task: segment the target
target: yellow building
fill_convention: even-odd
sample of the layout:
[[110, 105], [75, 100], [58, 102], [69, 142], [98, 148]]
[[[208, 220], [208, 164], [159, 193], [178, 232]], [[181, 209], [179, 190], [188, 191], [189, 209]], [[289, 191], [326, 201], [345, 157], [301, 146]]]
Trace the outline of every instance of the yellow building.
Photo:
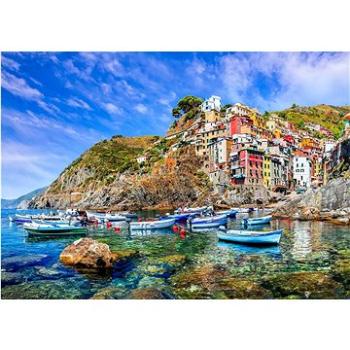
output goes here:
[[282, 131], [278, 128], [276, 128], [273, 132], [274, 137], [277, 138], [281, 138], [282, 135]]
[[303, 137], [300, 143], [300, 147], [303, 148], [310, 148], [308, 147], [312, 148], [316, 146], [316, 143], [314, 139], [308, 136], [304, 136], [306, 137]]
[[205, 122], [208, 123], [213, 123], [221, 120], [220, 112], [219, 112], [215, 110], [213, 110], [205, 112]]
[[263, 162], [263, 182], [265, 187], [270, 188], [271, 186], [271, 159], [269, 155], [265, 154]]
[[269, 131], [273, 132], [276, 128], [276, 121], [272, 119], [269, 119], [266, 123], [266, 127]]
[[249, 117], [252, 121], [254, 126], [258, 128], [265, 128], [265, 122], [263, 118], [255, 112], [253, 111], [249, 116]]

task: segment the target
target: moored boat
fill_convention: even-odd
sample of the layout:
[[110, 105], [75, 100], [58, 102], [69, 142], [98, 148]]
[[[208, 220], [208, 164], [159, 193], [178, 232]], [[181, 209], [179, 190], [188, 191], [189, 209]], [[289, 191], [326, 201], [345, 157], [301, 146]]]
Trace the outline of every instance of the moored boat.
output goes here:
[[25, 223], [24, 228], [28, 233], [30, 235], [44, 236], [45, 235], [53, 236], [76, 235], [86, 235], [87, 231], [86, 227], [71, 225], [64, 223], [56, 223], [34, 222], [29, 223]]
[[188, 213], [200, 213], [208, 209], [210, 207], [204, 206], [202, 207], [185, 208], [182, 209], [180, 208], [174, 211], [175, 214]]
[[271, 222], [272, 218], [272, 216], [270, 215], [268, 216], [252, 218], [246, 218], [241, 221], [241, 225], [244, 226], [249, 226], [256, 225], [267, 224]]
[[32, 217], [29, 215], [23, 215], [15, 214], [14, 216], [10, 216], [9, 218], [10, 222], [19, 223], [19, 224], [24, 223], [28, 223], [32, 222]]
[[220, 215], [225, 215], [231, 218], [235, 218], [238, 212], [237, 210], [233, 209], [228, 209], [230, 210], [215, 211], [215, 214]]
[[109, 213], [105, 214], [105, 219], [108, 221], [114, 222], [115, 221], [126, 221], [126, 217], [122, 215], [116, 214]]
[[166, 228], [170, 227], [175, 224], [175, 220], [174, 218], [170, 218], [170, 219], [159, 220], [151, 221], [144, 221], [134, 222], [130, 222], [130, 229], [139, 229], [137, 230], [144, 229], [157, 229]]
[[280, 240], [283, 230], [263, 231], [257, 231], [235, 230], [228, 230], [224, 232], [217, 232], [217, 236], [220, 240], [237, 243], [243, 244], [258, 245], [274, 245], [279, 244]]
[[188, 221], [188, 225], [192, 228], [206, 228], [217, 227], [221, 225], [225, 225], [227, 222], [227, 215], [217, 215], [219, 216], [214, 216], [202, 217], [190, 219]]
[[184, 221], [188, 219], [197, 215], [199, 214], [195, 213], [180, 213], [178, 214], [169, 214], [164, 216], [160, 218], [160, 220], [173, 219], [175, 219], [177, 221]]

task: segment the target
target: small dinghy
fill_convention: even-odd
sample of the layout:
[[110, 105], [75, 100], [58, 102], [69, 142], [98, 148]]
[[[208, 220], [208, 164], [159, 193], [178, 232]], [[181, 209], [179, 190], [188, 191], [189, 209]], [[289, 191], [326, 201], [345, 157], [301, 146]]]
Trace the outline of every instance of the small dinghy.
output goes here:
[[130, 222], [130, 228], [133, 229], [141, 230], [150, 229], [159, 229], [166, 228], [170, 227], [175, 224], [175, 220], [174, 218], [170, 218], [170, 219], [159, 220], [153, 221], [144, 221], [134, 222]]
[[87, 231], [86, 227], [71, 225], [63, 223], [49, 223], [34, 222], [30, 223], [25, 223], [24, 228], [28, 233], [29, 235], [33, 236], [37, 235], [38, 236], [45, 236], [43, 235], [52, 236], [76, 235], [86, 235]]
[[271, 222], [272, 218], [272, 216], [270, 215], [268, 216], [252, 218], [246, 218], [241, 221], [241, 225], [243, 226], [247, 226], [258, 225], [267, 224]]
[[136, 213], [128, 212], [119, 212], [118, 214], [125, 217], [125, 218], [130, 219], [137, 219], [138, 215]]
[[218, 232], [217, 237], [221, 240], [229, 242], [251, 245], [275, 245], [279, 244], [280, 240], [283, 230], [265, 231], [257, 231], [235, 230], [226, 230], [228, 231]]
[[216, 216], [212, 216], [204, 217], [189, 219], [188, 222], [189, 226], [194, 229], [199, 228], [208, 228], [217, 227], [221, 225], [225, 225], [227, 222], [227, 215], [220, 215]]
[[231, 218], [235, 218], [238, 212], [237, 210], [233, 209], [228, 209], [230, 210], [215, 211], [215, 214], [220, 215], [225, 215]]
[[23, 215], [15, 214], [15, 215], [11, 217], [11, 215], [9, 218], [10, 222], [19, 223], [17, 224], [26, 223], [31, 223], [32, 221], [32, 217], [29, 215]]

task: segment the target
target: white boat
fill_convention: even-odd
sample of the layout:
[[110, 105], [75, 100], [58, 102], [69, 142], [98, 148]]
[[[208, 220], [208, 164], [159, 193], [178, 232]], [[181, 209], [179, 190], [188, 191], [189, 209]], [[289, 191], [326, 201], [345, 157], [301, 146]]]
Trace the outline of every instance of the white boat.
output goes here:
[[105, 219], [108, 221], [114, 222], [115, 221], [126, 221], [126, 217], [122, 215], [118, 214], [107, 213], [106, 215], [105, 213]]
[[64, 223], [55, 223], [35, 222], [30, 223], [25, 223], [23, 227], [27, 231], [29, 235], [33, 235], [42, 236], [46, 235], [53, 236], [74, 235], [76, 234], [81, 235], [85, 235], [87, 232], [87, 228], [79, 226], [71, 225]]
[[271, 222], [272, 218], [272, 216], [270, 215], [268, 216], [252, 218], [247, 218], [242, 220], [241, 223], [244, 226], [259, 225], [263, 224], [267, 224]]
[[283, 230], [265, 231], [257, 231], [235, 230], [228, 230], [224, 232], [217, 232], [217, 236], [220, 240], [232, 242], [236, 243], [256, 245], [272, 245], [279, 244], [280, 240]]
[[32, 216], [28, 215], [23, 215], [15, 214], [14, 216], [10, 216], [9, 218], [10, 222], [14, 222], [19, 224], [22, 223], [28, 223], [32, 222]]
[[206, 206], [202, 206], [204, 207], [200, 207], [186, 208], [186, 207], [182, 209], [180, 208], [174, 211], [174, 214], [178, 214], [193, 213], [199, 213], [204, 211], [210, 208]]
[[236, 210], [238, 213], [239, 214], [247, 214], [251, 212], [252, 211], [248, 208], [232, 208], [232, 210]]
[[221, 225], [225, 225], [227, 222], [227, 215], [217, 215], [219, 216], [214, 216], [202, 217], [190, 219], [188, 221], [188, 225], [192, 228], [206, 228], [217, 227]]
[[169, 219], [160, 220], [152, 221], [144, 221], [134, 222], [130, 222], [130, 228], [133, 229], [141, 230], [150, 229], [157, 229], [166, 228], [170, 227], [175, 224], [175, 218], [171, 218]]

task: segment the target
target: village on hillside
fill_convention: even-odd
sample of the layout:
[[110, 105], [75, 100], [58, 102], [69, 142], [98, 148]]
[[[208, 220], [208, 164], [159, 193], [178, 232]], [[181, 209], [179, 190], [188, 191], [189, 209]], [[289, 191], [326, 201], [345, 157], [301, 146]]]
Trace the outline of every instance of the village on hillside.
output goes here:
[[[186, 145], [194, 145], [196, 154], [203, 160], [203, 169], [208, 175], [214, 186], [264, 186], [271, 191], [285, 193], [292, 191], [302, 192], [311, 187], [317, 187], [327, 183], [330, 175], [350, 155], [350, 112], [343, 116], [344, 131], [342, 136], [336, 141], [331, 131], [324, 127], [313, 123], [306, 123], [302, 129], [282, 118], [276, 113], [270, 113], [266, 116], [261, 115], [257, 109], [239, 103], [223, 108], [220, 96], [212, 96], [198, 106], [198, 113], [189, 126], [175, 132], [171, 129], [166, 138], [169, 140], [176, 139], [176, 143], [172, 147], [173, 152]], [[314, 136], [315, 132], [323, 137], [318, 138]], [[144, 162], [143, 158], [138, 162]]]

